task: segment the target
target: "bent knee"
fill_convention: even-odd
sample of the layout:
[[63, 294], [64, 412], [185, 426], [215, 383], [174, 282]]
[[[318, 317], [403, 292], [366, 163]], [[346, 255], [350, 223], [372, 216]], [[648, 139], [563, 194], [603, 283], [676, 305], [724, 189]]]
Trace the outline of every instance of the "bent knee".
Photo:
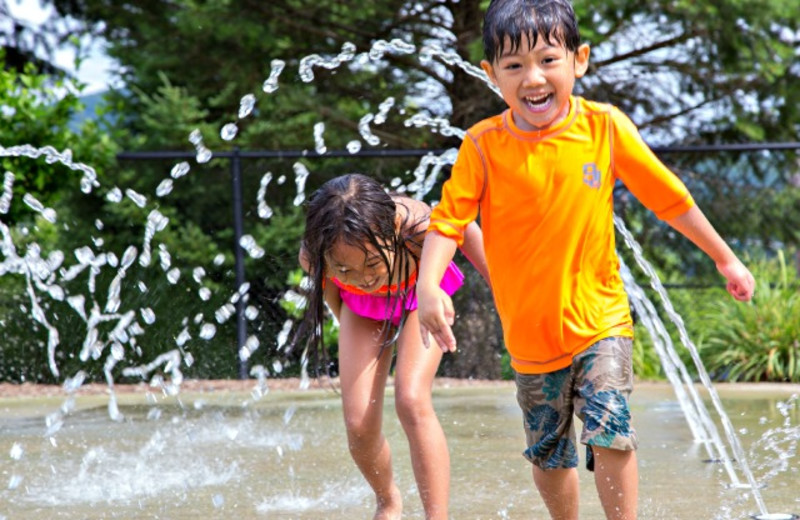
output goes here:
[[428, 419], [434, 416], [431, 394], [427, 392], [407, 391], [397, 391], [395, 398], [395, 404], [398, 417], [403, 425], [407, 427], [412, 426]]

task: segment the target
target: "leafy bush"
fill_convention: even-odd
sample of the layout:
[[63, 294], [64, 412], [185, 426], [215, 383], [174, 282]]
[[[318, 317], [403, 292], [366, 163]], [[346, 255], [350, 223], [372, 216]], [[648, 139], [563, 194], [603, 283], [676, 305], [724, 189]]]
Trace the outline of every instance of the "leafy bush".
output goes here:
[[800, 382], [800, 290], [798, 286], [798, 276], [794, 269], [787, 266], [783, 252], [779, 251], [776, 259], [756, 262], [750, 265], [758, 283], [752, 303], [743, 304], [730, 298], [721, 298], [712, 307], [712, 311], [703, 316], [703, 325], [699, 343], [701, 356], [709, 372], [715, 379], [733, 381], [783, 381]]
[[662, 368], [661, 361], [653, 345], [650, 333], [641, 325], [637, 323], [635, 329], [632, 356], [632, 361], [634, 374], [638, 379], [651, 380], [664, 380], [665, 376]]

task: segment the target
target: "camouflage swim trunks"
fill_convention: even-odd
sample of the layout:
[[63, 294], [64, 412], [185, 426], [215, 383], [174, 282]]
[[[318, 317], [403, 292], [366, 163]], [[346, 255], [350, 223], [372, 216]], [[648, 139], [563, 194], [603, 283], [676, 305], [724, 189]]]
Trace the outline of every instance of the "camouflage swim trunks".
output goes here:
[[516, 374], [517, 400], [523, 412], [523, 420], [528, 448], [523, 453], [526, 458], [542, 469], [568, 468], [578, 467], [578, 458], [575, 440], [574, 415], [578, 416], [583, 423], [580, 442], [587, 446], [586, 469], [593, 470], [592, 446], [623, 450], [635, 450], [639, 443], [632, 425], [628, 401], [633, 385], [632, 356], [632, 338], [612, 337], [601, 340], [574, 357], [571, 366], [546, 374]]

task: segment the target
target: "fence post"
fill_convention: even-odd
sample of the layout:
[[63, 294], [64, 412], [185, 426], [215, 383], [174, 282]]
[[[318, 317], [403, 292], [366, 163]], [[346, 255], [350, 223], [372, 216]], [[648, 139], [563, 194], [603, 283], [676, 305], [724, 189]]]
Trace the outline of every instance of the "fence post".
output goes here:
[[[234, 235], [234, 248], [236, 289], [237, 293], [245, 282], [245, 276], [244, 255], [241, 240], [243, 233], [243, 206], [242, 187], [241, 158], [239, 148], [235, 147], [231, 156], [231, 177]], [[245, 306], [244, 295], [240, 295], [235, 305], [236, 311], [236, 333], [237, 343], [236, 356], [239, 361], [239, 379], [248, 379], [248, 362], [240, 358], [240, 352], [246, 343], [247, 329], [244, 310]]]

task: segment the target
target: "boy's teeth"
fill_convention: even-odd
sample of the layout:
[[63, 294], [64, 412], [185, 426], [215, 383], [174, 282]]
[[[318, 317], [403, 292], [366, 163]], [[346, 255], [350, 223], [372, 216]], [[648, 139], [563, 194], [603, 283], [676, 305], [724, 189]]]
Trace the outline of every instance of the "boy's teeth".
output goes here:
[[548, 95], [541, 95], [543, 96], [533, 97], [529, 97], [529, 96], [525, 98], [528, 103], [535, 104], [539, 104], [545, 102], [548, 97]]

